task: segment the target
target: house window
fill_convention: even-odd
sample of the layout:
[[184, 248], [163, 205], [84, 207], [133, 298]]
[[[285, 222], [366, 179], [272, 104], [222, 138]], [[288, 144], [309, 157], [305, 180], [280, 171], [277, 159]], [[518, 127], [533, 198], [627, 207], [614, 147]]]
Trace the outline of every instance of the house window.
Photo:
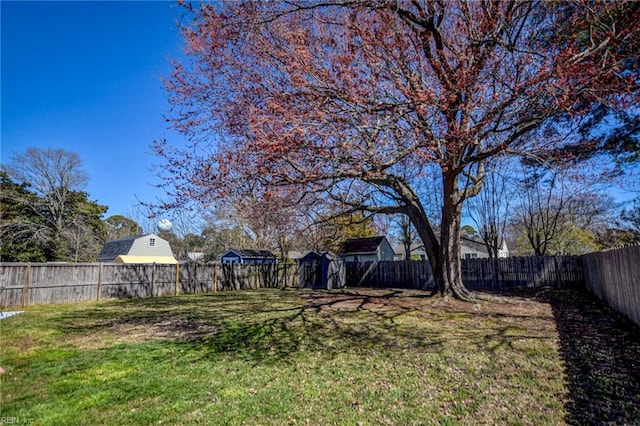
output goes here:
[[149, 246], [151, 247], [155, 247], [155, 242], [156, 242], [155, 238], [150, 238], [149, 241]]
[[477, 253], [466, 253], [464, 257], [466, 259], [476, 259], [477, 257]]
[[355, 262], [359, 262], [359, 258], [356, 254], [353, 258], [354, 263]]

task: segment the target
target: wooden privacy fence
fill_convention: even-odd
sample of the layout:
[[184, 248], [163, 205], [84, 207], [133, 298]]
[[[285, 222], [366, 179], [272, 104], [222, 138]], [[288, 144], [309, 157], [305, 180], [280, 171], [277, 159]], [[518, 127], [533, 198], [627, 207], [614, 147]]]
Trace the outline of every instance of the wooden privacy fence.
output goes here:
[[485, 258], [481, 259], [467, 259], [462, 261], [462, 276], [465, 286], [472, 290], [501, 290], [525, 287], [554, 287], [559, 288], [582, 287], [584, 283], [581, 260], [579, 256], [550, 256], [538, 257], [533, 256], [529, 257], [515, 257], [492, 259]]
[[428, 261], [381, 261], [379, 262], [346, 262], [346, 286], [351, 287], [397, 288], [410, 289], [424, 289], [433, 288], [434, 284], [433, 276]]
[[[210, 265], [112, 264], [0, 263], [0, 307], [74, 302], [115, 298], [146, 297], [274, 287], [299, 287], [299, 268], [297, 264], [257, 265], [220, 264]], [[515, 257], [500, 259], [471, 259], [462, 261], [462, 274], [465, 285], [471, 290], [500, 290], [519, 287], [573, 287], [586, 288], [614, 309], [640, 324], [640, 246], [589, 254], [584, 256], [540, 257]], [[434, 288], [434, 281], [428, 261], [346, 263], [346, 285], [352, 287], [370, 287], [424, 289]]]
[[629, 318], [640, 326], [640, 246], [634, 246], [615, 250], [593, 253], [582, 256], [586, 289], [605, 302], [608, 306]]
[[[515, 257], [496, 259], [466, 259], [462, 261], [462, 278], [465, 285], [472, 290], [500, 290], [519, 287], [540, 287], [544, 286], [559, 287], [583, 286], [582, 268], [580, 258], [576, 256], [558, 256], [556, 257]], [[347, 263], [347, 286], [358, 287], [406, 288], [413, 289], [429, 289], [434, 287], [434, 281], [428, 261], [406, 261], [402, 262], [382, 261], [381, 262]]]
[[190, 264], [180, 265], [150, 264], [119, 264], [93, 263], [87, 264], [43, 263], [0, 263], [0, 307], [76, 302], [114, 298], [136, 298], [175, 295], [185, 293], [201, 293], [231, 290], [240, 290], [271, 287], [289, 287], [298, 285], [298, 264], [257, 265], [221, 264], [207, 265]]
[[[221, 264], [210, 265], [116, 264], [1, 263], [0, 268], [0, 307], [75, 302], [113, 298], [134, 298], [274, 287], [297, 287], [299, 283], [298, 264], [257, 265]], [[497, 290], [516, 287], [528, 287], [551, 286], [555, 287], [582, 286], [583, 282], [580, 258], [574, 257], [514, 258], [501, 259], [482, 259], [464, 260], [462, 266], [463, 280], [470, 290]], [[346, 263], [346, 285], [352, 287], [427, 289], [434, 287], [434, 281], [428, 261], [409, 261], [403, 262]]]

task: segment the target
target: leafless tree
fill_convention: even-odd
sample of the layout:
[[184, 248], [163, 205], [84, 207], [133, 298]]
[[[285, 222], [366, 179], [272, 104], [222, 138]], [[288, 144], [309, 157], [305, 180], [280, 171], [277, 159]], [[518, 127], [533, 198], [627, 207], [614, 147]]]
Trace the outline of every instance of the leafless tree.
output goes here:
[[[66, 239], [69, 235], [68, 225], [82, 220], [75, 215], [82, 213], [78, 210], [71, 209], [72, 205], [78, 201], [86, 202], [86, 194], [79, 191], [87, 184], [88, 176], [82, 167], [81, 159], [76, 153], [54, 148], [43, 149], [35, 148], [29, 148], [23, 153], [14, 155], [5, 169], [9, 177], [18, 182], [28, 185], [29, 190], [34, 193], [37, 197], [23, 197], [19, 200], [14, 200], [29, 207], [32, 212], [40, 218], [36, 221], [26, 219], [21, 223], [3, 224], [3, 231], [10, 232], [16, 229], [27, 232], [31, 240], [54, 247], [54, 260], [64, 260], [76, 258]], [[77, 195], [81, 195], [82, 200], [78, 199]]]
[[544, 172], [540, 169], [535, 169], [533, 172], [523, 178], [518, 193], [518, 203], [514, 210], [514, 222], [521, 233], [525, 235], [535, 255], [540, 256], [546, 255], [549, 247], [559, 227], [560, 220], [567, 200], [566, 189], [564, 182], [564, 176], [554, 169]]
[[476, 196], [467, 200], [465, 206], [469, 216], [476, 226], [479, 235], [486, 245], [491, 258], [497, 258], [505, 238], [505, 230], [508, 219], [509, 210], [514, 194], [514, 187], [506, 173], [509, 164], [506, 158], [499, 158], [487, 167], [483, 189]]
[[51, 215], [51, 220], [58, 234], [62, 232], [64, 225], [64, 214], [71, 191], [82, 190], [88, 182], [88, 176], [82, 168], [82, 161], [76, 153], [54, 148], [43, 149], [35, 148], [28, 148], [25, 153], [15, 155], [7, 169], [9, 176], [15, 180], [29, 184], [31, 189], [45, 201], [48, 211]]

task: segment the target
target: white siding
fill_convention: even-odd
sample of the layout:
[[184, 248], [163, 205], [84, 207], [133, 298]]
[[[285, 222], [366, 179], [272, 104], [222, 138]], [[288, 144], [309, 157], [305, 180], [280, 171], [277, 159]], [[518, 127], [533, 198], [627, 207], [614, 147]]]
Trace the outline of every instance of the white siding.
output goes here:
[[461, 257], [462, 259], [469, 258], [487, 258], [489, 257], [487, 252], [486, 251], [478, 250], [472, 247], [467, 246], [463, 243], [462, 245], [461, 243]]
[[382, 242], [378, 248], [379, 260], [386, 261], [393, 261], [394, 259], [394, 253], [393, 249], [386, 238], [381, 241]]
[[372, 254], [361, 254], [347, 255], [342, 257], [345, 262], [372, 262], [379, 261], [379, 256], [380, 255], [371, 253]]

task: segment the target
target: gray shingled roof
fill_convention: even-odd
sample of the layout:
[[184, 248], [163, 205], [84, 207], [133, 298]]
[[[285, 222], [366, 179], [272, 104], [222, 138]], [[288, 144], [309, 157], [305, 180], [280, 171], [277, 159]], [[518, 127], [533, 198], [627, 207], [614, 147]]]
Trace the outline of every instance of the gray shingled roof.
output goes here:
[[486, 244], [482, 241], [469, 238], [465, 237], [460, 238], [462, 246], [463, 245], [465, 245], [469, 248], [487, 253], [488, 253], [488, 248]]
[[119, 256], [128, 254], [135, 240], [141, 236], [132, 236], [130, 237], [126, 237], [113, 241], [107, 242], [98, 256], [98, 262], [112, 262]]
[[382, 242], [386, 238], [383, 236], [376, 236], [378, 237], [363, 238], [353, 239], [349, 239], [344, 242], [341, 248], [341, 253], [345, 254], [348, 253], [372, 253], [376, 251]]

